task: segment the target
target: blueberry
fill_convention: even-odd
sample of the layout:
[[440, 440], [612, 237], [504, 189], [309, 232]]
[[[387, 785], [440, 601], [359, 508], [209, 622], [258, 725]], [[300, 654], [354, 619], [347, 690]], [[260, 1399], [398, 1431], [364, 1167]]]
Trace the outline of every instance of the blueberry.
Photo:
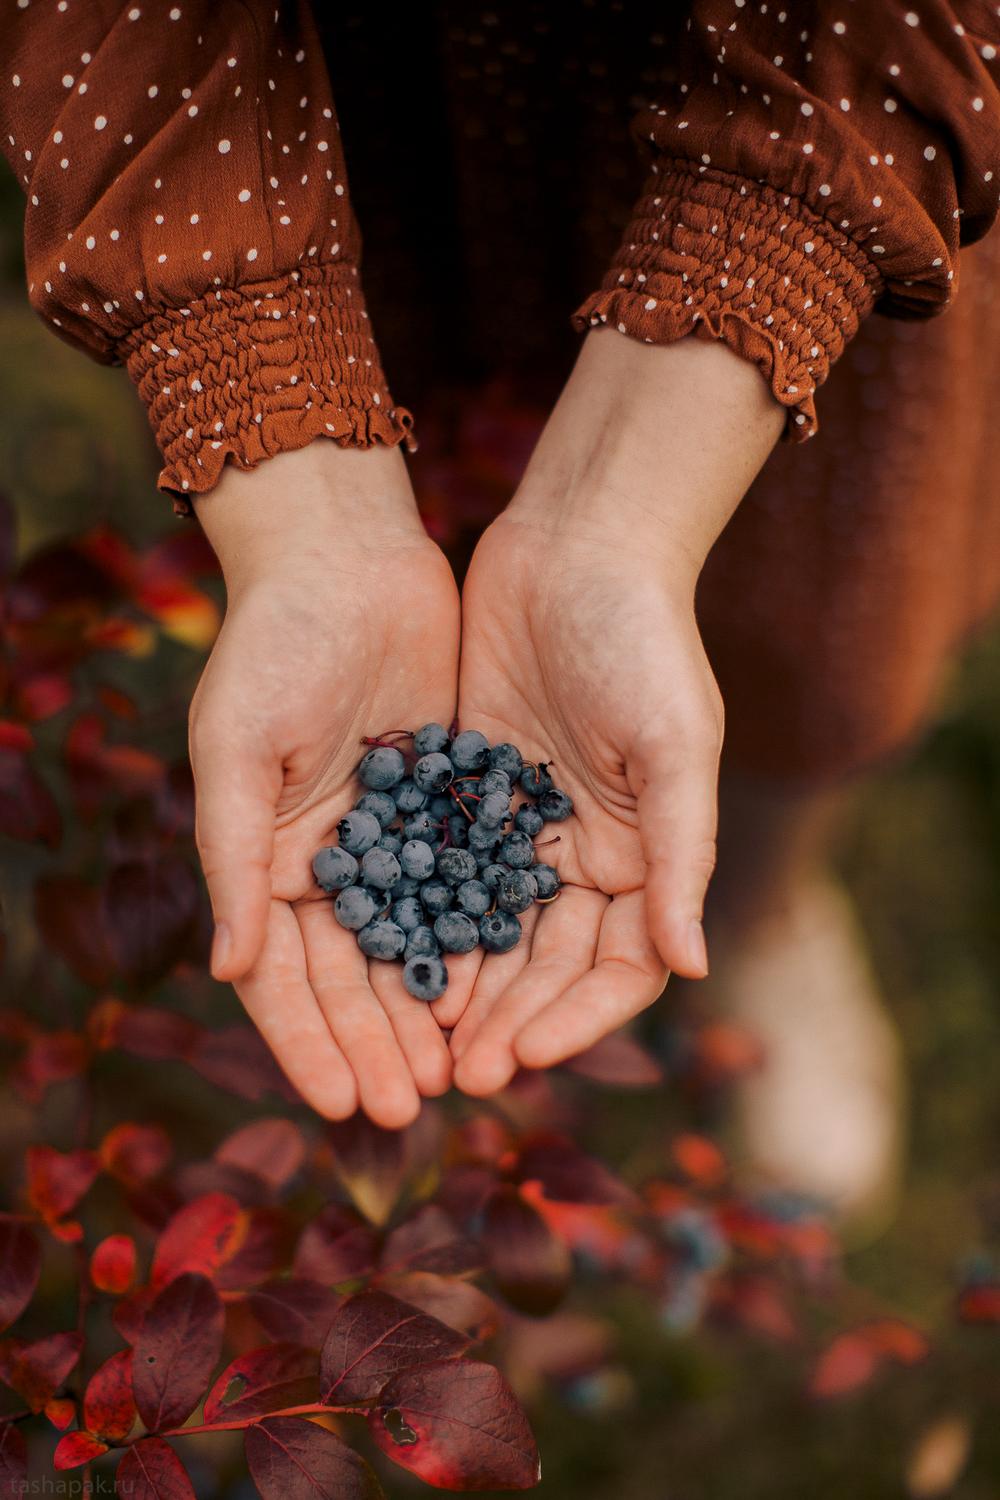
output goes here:
[[497, 905], [500, 910], [516, 914], [526, 911], [535, 901], [537, 894], [537, 883], [533, 874], [527, 869], [513, 869], [509, 874], [502, 877], [498, 882], [496, 896]]
[[440, 753], [446, 751], [449, 743], [449, 736], [447, 731], [441, 724], [431, 722], [419, 729], [414, 736], [413, 743], [413, 749], [418, 756], [424, 756], [431, 753]]
[[407, 961], [416, 956], [438, 956], [440, 952], [440, 946], [432, 928], [423, 924], [410, 931], [407, 935], [406, 947], [404, 951], [404, 956]]
[[440, 997], [446, 989], [448, 980], [447, 970], [443, 961], [438, 956], [414, 956], [406, 962], [403, 972], [403, 982], [406, 989], [414, 998], [430, 1002]]
[[399, 812], [406, 814], [417, 812], [424, 808], [427, 802], [427, 794], [417, 786], [412, 779], [407, 778], [397, 784], [392, 790], [391, 795]]
[[437, 917], [451, 906], [453, 897], [452, 889], [442, 881], [434, 879], [424, 882], [420, 888], [420, 898], [427, 912], [433, 917]]
[[381, 825], [373, 814], [363, 811], [352, 811], [344, 816], [337, 825], [337, 834], [341, 847], [351, 854], [360, 856], [376, 846], [382, 833]]
[[452, 742], [449, 753], [452, 764], [456, 770], [467, 772], [476, 771], [486, 767], [489, 757], [490, 749], [489, 742], [482, 733], [476, 730], [468, 730], [459, 734]]
[[524, 804], [516, 813], [514, 819], [514, 828], [532, 838], [536, 836], [543, 830], [544, 820], [537, 807], [531, 804]]
[[400, 855], [400, 863], [403, 874], [418, 880], [428, 879], [435, 872], [435, 856], [432, 846], [423, 840], [410, 839], [403, 845]]
[[486, 913], [493, 903], [492, 893], [480, 879], [471, 879], [462, 883], [457, 889], [455, 896], [455, 902], [458, 909], [471, 917], [478, 918]]
[[405, 762], [402, 754], [397, 748], [379, 746], [368, 751], [358, 766], [358, 775], [364, 785], [374, 790], [387, 790], [403, 779], [405, 772]]
[[452, 845], [462, 847], [466, 845], [468, 838], [469, 821], [460, 813], [454, 813], [446, 820]]
[[512, 783], [520, 777], [523, 766], [523, 761], [520, 751], [513, 744], [503, 743], [493, 747], [489, 755], [489, 765], [491, 769], [498, 770], [506, 773]]
[[554, 788], [543, 793], [538, 802], [538, 810], [544, 820], [548, 822], [555, 821], [560, 822], [568, 819], [573, 810], [573, 803], [571, 798], [568, 794], [561, 790]]
[[470, 952], [478, 945], [479, 935], [477, 924], [468, 916], [459, 911], [447, 911], [436, 918], [434, 925], [434, 933], [443, 951], [457, 954]]
[[512, 950], [519, 943], [522, 933], [521, 925], [516, 915], [499, 910], [489, 915], [482, 917], [479, 924], [480, 943], [488, 952], [503, 953]]
[[423, 810], [415, 813], [404, 820], [403, 830], [407, 840], [421, 840], [428, 842], [435, 837], [437, 832], [434, 821], [429, 815], [427, 811]]
[[404, 875], [396, 883], [392, 889], [391, 894], [394, 901], [413, 895], [419, 895], [421, 881]]
[[432, 752], [421, 757], [413, 768], [413, 780], [419, 789], [428, 793], [441, 793], [451, 784], [454, 777], [454, 766], [448, 756], [438, 752]]
[[503, 831], [501, 827], [491, 828], [477, 821], [469, 826], [468, 839], [469, 848], [474, 852], [482, 850], [491, 851], [495, 849], [503, 837]]
[[485, 795], [490, 792], [498, 791], [504, 792], [509, 799], [512, 794], [513, 785], [510, 777], [502, 770], [492, 769], [485, 772], [480, 779], [477, 789], [480, 795]]
[[378, 905], [372, 892], [361, 886], [355, 885], [341, 891], [336, 898], [334, 904], [334, 915], [339, 924], [348, 929], [358, 931], [373, 921], [378, 910]]
[[537, 900], [548, 900], [557, 893], [561, 886], [561, 881], [557, 871], [551, 866], [539, 863], [532, 866], [529, 873], [534, 877], [537, 887]]
[[377, 890], [386, 891], [395, 885], [401, 875], [400, 863], [393, 853], [375, 847], [364, 854], [361, 863], [362, 877], [365, 883]]
[[440, 878], [455, 886], [476, 876], [477, 868], [472, 854], [467, 850], [448, 847], [437, 855], [436, 864], [437, 872]]
[[510, 867], [504, 863], [496, 862], [485, 867], [481, 872], [479, 877], [491, 892], [496, 892], [500, 879], [510, 873]]
[[442, 822], [452, 815], [455, 806], [454, 801], [450, 796], [438, 794], [431, 797], [427, 804], [427, 810], [431, 818], [438, 822]]
[[385, 919], [377, 919], [368, 924], [358, 932], [357, 939], [359, 948], [369, 958], [391, 961], [402, 956], [406, 945], [406, 935], [402, 928], [393, 922]]
[[528, 835], [518, 830], [507, 835], [501, 842], [499, 848], [499, 856], [501, 861], [516, 869], [526, 869], [532, 864], [534, 857], [534, 847]]
[[370, 813], [377, 818], [382, 828], [387, 828], [397, 815], [398, 810], [393, 797], [386, 791], [368, 791], [361, 796], [355, 804], [356, 810]]
[[414, 894], [395, 900], [390, 911], [390, 919], [407, 934], [424, 923], [424, 910], [419, 900]]
[[313, 859], [312, 870], [317, 883], [327, 892], [343, 889], [355, 883], [358, 878], [359, 866], [354, 856], [342, 848], [335, 846], [329, 846], [319, 850]]
[[536, 767], [526, 765], [519, 779], [521, 787], [529, 796], [539, 797], [554, 786], [552, 779], [548, 772], [547, 763], [543, 762]]
[[510, 813], [510, 795], [499, 791], [493, 791], [483, 795], [476, 808], [476, 821], [488, 828], [498, 828], [506, 821]]
[[401, 835], [391, 830], [383, 832], [376, 847], [381, 850], [385, 850], [398, 858], [401, 850], [403, 841]]
[[492, 849], [482, 849], [474, 848], [469, 850], [473, 854], [481, 879], [481, 872], [492, 864], [495, 859], [495, 851]]

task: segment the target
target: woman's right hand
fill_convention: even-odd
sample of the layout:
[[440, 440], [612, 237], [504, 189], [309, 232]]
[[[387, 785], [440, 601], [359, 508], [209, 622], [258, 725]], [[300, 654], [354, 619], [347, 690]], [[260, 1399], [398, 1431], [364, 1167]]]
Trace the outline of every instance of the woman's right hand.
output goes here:
[[[405, 993], [398, 965], [366, 961], [351, 933], [340, 928], [311, 874], [311, 859], [357, 796], [355, 773], [364, 735], [451, 720], [455, 707], [460, 621], [458, 593], [449, 565], [422, 528], [400, 452], [384, 448], [361, 451], [319, 441], [299, 451], [279, 455], [248, 474], [228, 468], [216, 489], [196, 501], [199, 518], [220, 559], [229, 596], [226, 619], [191, 706], [190, 743], [196, 790], [197, 841], [216, 920], [211, 972], [232, 984], [293, 1084], [321, 1114], [343, 1119], [360, 1105], [378, 1125], [395, 1129], [413, 1120], [422, 1095], [440, 1094], [450, 1085], [451, 1067], [447, 1044], [429, 1008]], [[472, 985], [476, 965], [474, 956], [448, 964], [455, 989]]]

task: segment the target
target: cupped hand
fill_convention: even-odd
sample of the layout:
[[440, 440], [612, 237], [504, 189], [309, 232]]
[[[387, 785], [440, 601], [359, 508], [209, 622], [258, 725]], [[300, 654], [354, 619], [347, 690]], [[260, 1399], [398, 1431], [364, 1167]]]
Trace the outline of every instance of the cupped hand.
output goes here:
[[456, 1084], [471, 1094], [487, 1094], [506, 1085], [517, 1066], [551, 1066], [591, 1045], [658, 998], [669, 970], [697, 979], [708, 971], [700, 915], [715, 856], [717, 774], [723, 727], [722, 703], [695, 625], [694, 598], [698, 574], [710, 547], [781, 430], [782, 413], [755, 369], [722, 345], [688, 341], [652, 348], [603, 329], [589, 337], [511, 506], [480, 540], [464, 589], [459, 719], [552, 764], [554, 777], [574, 798], [574, 816], [541, 834], [561, 841], [537, 851], [558, 869], [565, 886], [553, 904], [530, 912], [519, 948], [482, 964], [466, 1009], [461, 994], [444, 996], [434, 1008], [442, 1024], [451, 1025]]
[[229, 471], [215, 491], [198, 501], [199, 517], [221, 560], [229, 594], [225, 621], [191, 706], [190, 745], [196, 788], [197, 840], [217, 924], [211, 967], [216, 978], [230, 981], [292, 1082], [317, 1111], [341, 1119], [360, 1105], [379, 1125], [398, 1128], [416, 1116], [421, 1094], [440, 1094], [451, 1080], [447, 1043], [426, 1005], [411, 998], [402, 987], [400, 966], [366, 960], [313, 880], [310, 860], [357, 797], [356, 769], [364, 736], [453, 717], [459, 640], [459, 602], [451, 569], [422, 528], [398, 450], [356, 451], [318, 442], [300, 452], [281, 455], [249, 474]]

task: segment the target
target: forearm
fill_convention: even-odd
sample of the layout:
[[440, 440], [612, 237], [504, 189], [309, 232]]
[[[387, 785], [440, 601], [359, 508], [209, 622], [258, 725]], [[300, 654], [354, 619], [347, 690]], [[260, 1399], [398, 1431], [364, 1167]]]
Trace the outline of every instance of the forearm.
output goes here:
[[755, 367], [739, 358], [726, 345], [689, 338], [666, 346], [646, 345], [604, 328], [589, 334], [570, 378], [540, 440], [507, 517], [561, 533], [614, 539], [614, 545], [650, 550], [694, 581], [709, 551], [779, 437], [785, 416]]

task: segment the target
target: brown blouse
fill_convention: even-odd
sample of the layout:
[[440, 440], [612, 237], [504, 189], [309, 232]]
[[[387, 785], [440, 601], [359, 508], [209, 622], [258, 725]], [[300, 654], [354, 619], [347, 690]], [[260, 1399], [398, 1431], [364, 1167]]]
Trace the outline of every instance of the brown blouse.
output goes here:
[[[396, 443], [410, 431], [409, 413], [393, 405], [379, 362], [358, 280], [360, 248], [324, 57], [305, 0], [188, 0], [98, 4], [93, 0], [0, 0], [4, 57], [0, 102], [5, 150], [27, 193], [26, 252], [31, 303], [63, 336], [103, 361], [125, 363], [145, 402], [165, 461], [159, 485], [179, 498], [211, 488], [227, 460], [242, 468], [325, 435], [345, 444]], [[574, 314], [578, 328], [608, 322], [630, 336], [663, 343], [689, 334], [724, 339], [758, 366], [789, 413], [789, 435], [805, 438], [815, 429], [814, 392], [872, 307], [901, 316], [927, 316], [947, 306], [957, 280], [959, 245], [979, 239], [994, 222], [1000, 199], [1000, 8], [977, 0], [830, 0], [694, 0], [671, 96], [640, 110], [632, 130], [651, 157], [647, 184], [604, 282]]]

